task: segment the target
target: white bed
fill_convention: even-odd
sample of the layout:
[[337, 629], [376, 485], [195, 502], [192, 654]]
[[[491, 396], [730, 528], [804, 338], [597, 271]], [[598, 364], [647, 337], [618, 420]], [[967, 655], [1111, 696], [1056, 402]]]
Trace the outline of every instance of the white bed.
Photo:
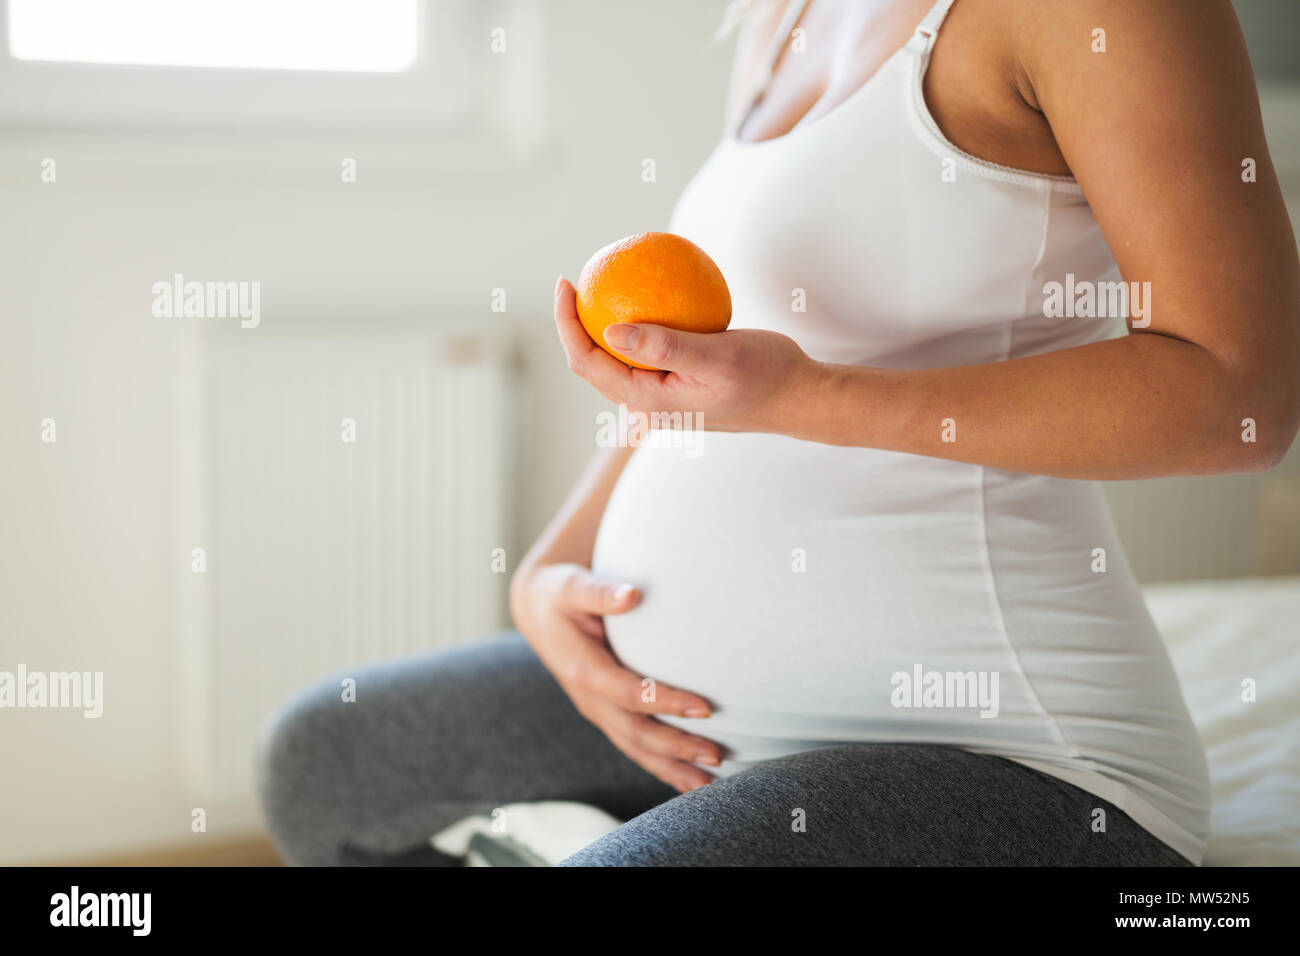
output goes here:
[[[1252, 865], [1300, 865], [1300, 640], [1300, 576], [1151, 585], [1145, 589], [1150, 610], [1166, 640], [1188, 704], [1207, 752], [1213, 791], [1212, 833], [1205, 864], [1211, 866]], [[1243, 702], [1243, 681], [1249, 677], [1256, 683], [1256, 702]]]

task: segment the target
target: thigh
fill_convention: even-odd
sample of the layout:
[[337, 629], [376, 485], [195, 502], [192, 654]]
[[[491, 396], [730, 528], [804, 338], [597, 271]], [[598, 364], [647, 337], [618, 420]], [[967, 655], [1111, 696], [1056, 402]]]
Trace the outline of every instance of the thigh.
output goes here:
[[[598, 730], [582, 718], [521, 636], [512, 633], [496, 639], [365, 667], [328, 678], [288, 703], [270, 722], [259, 748], [259, 779], [263, 808], [273, 835], [287, 857], [298, 863], [448, 863], [429, 847], [429, 836], [458, 819], [515, 801], [570, 800], [593, 804], [625, 820], [671, 797], [675, 793], [623, 756]], [[344, 702], [340, 684], [348, 676], [355, 681], [355, 701]]]
[[[646, 812], [567, 860], [564, 865], [1189, 865], [1187, 861], [1112, 805], [1072, 785], [1003, 758], [932, 745], [881, 744], [845, 746], [815, 750], [764, 763], [679, 797]], [[1093, 832], [1094, 810], [1106, 809], [1106, 832]]]

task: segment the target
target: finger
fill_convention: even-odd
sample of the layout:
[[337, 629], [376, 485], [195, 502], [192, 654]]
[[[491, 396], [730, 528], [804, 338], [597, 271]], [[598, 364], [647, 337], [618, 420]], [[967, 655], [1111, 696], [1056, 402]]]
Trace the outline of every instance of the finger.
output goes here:
[[701, 763], [711, 766], [720, 766], [722, 758], [722, 749], [717, 743], [681, 730], [651, 717], [613, 709], [608, 715], [602, 715], [602, 724], [608, 733], [614, 733], [636, 749], [692, 763]]
[[633, 369], [613, 357], [593, 341], [579, 319], [576, 306], [576, 289], [562, 277], [556, 282], [555, 319], [560, 341], [568, 359], [570, 369], [606, 394], [619, 393], [631, 383]]
[[641, 596], [638, 589], [629, 583], [604, 580], [583, 569], [576, 569], [566, 578], [558, 596], [559, 603], [568, 610], [602, 615], [626, 613], [638, 604]]
[[723, 347], [730, 348], [730, 344], [722, 338], [722, 333], [696, 333], [680, 331], [651, 323], [625, 323], [609, 325], [604, 331], [605, 342], [621, 354], [640, 363], [664, 370], [695, 375], [717, 370]]
[[713, 782], [712, 775], [688, 763], [630, 747], [620, 749], [634, 762], [663, 782], [681, 792], [685, 793]]
[[607, 647], [575, 631], [575, 642], [563, 649], [566, 654], [558, 672], [564, 683], [573, 685], [626, 711], [642, 714], [666, 714], [694, 718], [707, 718], [711, 712], [709, 704], [701, 697], [660, 684], [652, 679], [644, 679], [619, 664]]
[[584, 634], [593, 639], [603, 642], [607, 637], [603, 616], [585, 613], [576, 613], [568, 615], [569, 620]]

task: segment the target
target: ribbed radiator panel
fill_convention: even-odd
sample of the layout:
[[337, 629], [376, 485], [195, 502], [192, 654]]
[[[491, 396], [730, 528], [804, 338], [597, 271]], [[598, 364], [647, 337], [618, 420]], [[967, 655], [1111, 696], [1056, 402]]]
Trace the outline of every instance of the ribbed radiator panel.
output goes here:
[[[253, 747], [260, 725], [296, 689], [330, 673], [368, 661], [468, 640], [503, 626], [507, 575], [491, 569], [491, 550], [506, 547], [510, 497], [510, 374], [504, 357], [482, 341], [438, 338], [427, 333], [313, 337], [234, 336], [200, 346], [188, 470], [193, 477], [193, 547], [205, 549], [206, 572], [187, 574], [181, 636], [184, 746], [197, 796], [238, 798], [250, 792]], [[345, 441], [345, 418], [355, 423], [355, 441]]]

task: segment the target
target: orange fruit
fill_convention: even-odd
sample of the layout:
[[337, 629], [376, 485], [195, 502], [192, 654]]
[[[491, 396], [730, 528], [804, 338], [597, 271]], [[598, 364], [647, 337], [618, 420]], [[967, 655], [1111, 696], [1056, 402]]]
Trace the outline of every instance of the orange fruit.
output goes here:
[[731, 298], [725, 279], [716, 264], [702, 249], [686, 239], [670, 233], [645, 232], [617, 241], [597, 251], [584, 266], [576, 286], [577, 313], [592, 340], [620, 361], [637, 368], [656, 370], [627, 358], [610, 348], [604, 340], [604, 329], [615, 323], [655, 324], [687, 332], [710, 333], [725, 331], [731, 319]]

